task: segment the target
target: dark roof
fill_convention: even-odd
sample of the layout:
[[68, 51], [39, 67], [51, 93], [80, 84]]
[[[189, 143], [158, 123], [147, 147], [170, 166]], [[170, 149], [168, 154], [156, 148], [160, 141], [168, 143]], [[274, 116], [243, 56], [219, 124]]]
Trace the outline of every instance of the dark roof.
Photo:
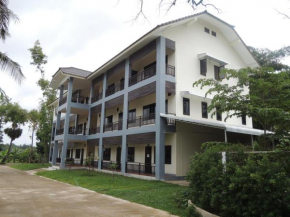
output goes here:
[[62, 67], [51, 77], [54, 77], [60, 69], [64, 74], [66, 74], [71, 75], [84, 78], [88, 77], [91, 73], [92, 75], [92, 72], [80, 69], [73, 67]]

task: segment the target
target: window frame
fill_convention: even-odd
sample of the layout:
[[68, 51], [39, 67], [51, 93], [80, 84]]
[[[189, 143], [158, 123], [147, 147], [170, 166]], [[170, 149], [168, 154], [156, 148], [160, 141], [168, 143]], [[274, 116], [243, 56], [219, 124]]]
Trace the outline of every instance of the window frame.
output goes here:
[[[172, 162], [172, 146], [170, 145], [166, 145], [165, 148], [165, 164], [171, 164]], [[167, 153], [168, 152], [170, 153]]]
[[[190, 99], [188, 98], [183, 98], [183, 115], [190, 115]], [[188, 104], [188, 114], [185, 110], [185, 104], [186, 100]]]
[[103, 152], [103, 160], [108, 161], [112, 160], [111, 159], [111, 148], [105, 148], [105, 150]]
[[[207, 102], [201, 102], [202, 116], [202, 118], [204, 118], [208, 119], [208, 109], [207, 111], [208, 106]], [[203, 108], [205, 104], [206, 108], [206, 114], [204, 113], [204, 109]]]
[[201, 59], [200, 62], [200, 75], [206, 76], [207, 72], [207, 59], [205, 58], [206, 59]]
[[127, 163], [128, 162], [135, 162], [135, 147], [128, 147]]

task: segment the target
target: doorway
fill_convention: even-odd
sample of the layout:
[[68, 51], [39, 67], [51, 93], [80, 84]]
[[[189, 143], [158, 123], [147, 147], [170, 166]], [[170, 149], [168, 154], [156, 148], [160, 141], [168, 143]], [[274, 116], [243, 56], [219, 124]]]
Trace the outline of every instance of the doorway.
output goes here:
[[149, 173], [150, 174], [152, 173], [152, 169], [151, 165], [152, 161], [151, 157], [152, 153], [152, 147], [148, 146], [146, 146], [145, 149], [145, 173]]
[[120, 170], [121, 168], [121, 147], [117, 147], [117, 154], [116, 158], [117, 170]]

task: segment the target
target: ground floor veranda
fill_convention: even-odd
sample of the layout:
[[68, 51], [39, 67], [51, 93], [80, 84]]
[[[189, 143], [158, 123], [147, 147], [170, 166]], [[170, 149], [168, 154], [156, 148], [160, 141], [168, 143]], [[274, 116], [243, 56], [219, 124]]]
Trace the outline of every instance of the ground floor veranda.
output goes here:
[[[164, 155], [165, 163], [165, 179], [179, 179], [185, 177], [189, 169], [191, 156], [197, 152], [201, 151], [201, 145], [206, 142], [213, 141], [225, 142], [225, 130], [208, 126], [204, 126], [188, 123], [180, 122], [176, 121], [176, 131], [171, 133], [165, 133]], [[110, 170], [110, 164], [117, 164], [117, 171], [121, 171], [121, 167], [122, 163], [121, 156], [122, 151], [121, 138], [113, 138], [111, 140], [107, 139], [103, 144], [102, 149], [103, 154], [100, 161], [99, 158], [99, 145], [97, 140], [93, 140], [85, 142], [69, 142], [66, 155], [66, 159], [71, 159], [76, 166], [84, 166], [85, 159], [92, 155], [94, 156], [93, 167], [103, 170]], [[160, 156], [156, 155], [155, 143], [150, 141], [155, 141], [155, 135], [154, 134], [139, 135], [141, 139], [138, 141], [137, 137], [132, 140], [128, 139], [127, 150], [126, 173], [138, 175], [155, 176], [155, 165], [156, 159]], [[229, 142], [238, 142], [251, 145], [253, 139], [252, 135], [229, 132], [227, 132], [226, 139]], [[61, 158], [62, 144], [59, 142], [56, 163], [61, 163]], [[152, 140], [145, 139], [142, 137], [153, 137], [154, 137]]]

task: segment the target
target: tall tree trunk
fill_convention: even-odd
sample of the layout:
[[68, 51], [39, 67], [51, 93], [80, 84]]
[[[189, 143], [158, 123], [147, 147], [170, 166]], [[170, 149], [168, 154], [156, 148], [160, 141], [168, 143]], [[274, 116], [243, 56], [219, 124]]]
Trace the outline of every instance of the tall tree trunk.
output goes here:
[[10, 153], [12, 145], [13, 140], [11, 139], [7, 154], [6, 154], [4, 158], [2, 159], [1, 164], [5, 164], [6, 161]]
[[32, 159], [33, 148], [33, 144], [34, 132], [34, 128], [32, 131], [32, 135], [31, 139], [32, 137], [31, 148], [29, 160], [29, 163], [31, 163]]

